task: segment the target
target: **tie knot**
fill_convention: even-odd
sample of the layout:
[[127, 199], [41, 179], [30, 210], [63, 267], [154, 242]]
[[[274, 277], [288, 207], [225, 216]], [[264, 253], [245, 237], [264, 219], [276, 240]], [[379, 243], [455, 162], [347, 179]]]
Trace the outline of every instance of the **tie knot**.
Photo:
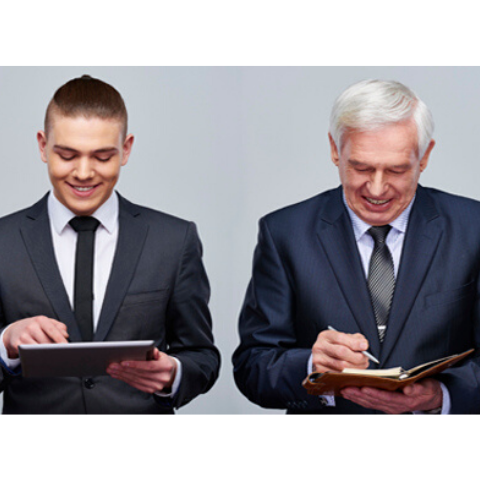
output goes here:
[[98, 220], [93, 217], [87, 216], [80, 216], [82, 217], [77, 216], [72, 219], [69, 223], [76, 232], [91, 231], [96, 231], [100, 223]]
[[372, 237], [374, 240], [376, 244], [379, 243], [384, 243], [387, 236], [392, 226], [388, 225], [384, 225], [382, 226], [374, 226], [369, 229], [368, 232]]

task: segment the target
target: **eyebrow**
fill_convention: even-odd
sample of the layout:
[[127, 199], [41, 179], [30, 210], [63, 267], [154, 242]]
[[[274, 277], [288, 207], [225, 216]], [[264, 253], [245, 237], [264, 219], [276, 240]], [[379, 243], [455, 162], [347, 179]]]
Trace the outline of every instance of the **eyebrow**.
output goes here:
[[[92, 153], [94, 154], [103, 153], [118, 152], [118, 149], [115, 147], [104, 147], [106, 148], [101, 148], [93, 151]], [[62, 150], [74, 153], [78, 153], [78, 150], [75, 149], [67, 146], [59, 145], [54, 145], [53, 148], [55, 150]]]
[[[372, 168], [372, 166], [360, 161], [353, 159], [348, 159], [348, 162], [353, 166], [362, 166], [370, 168]], [[403, 164], [395, 165], [388, 167], [390, 169], [408, 169], [412, 166], [411, 165], [407, 163]]]

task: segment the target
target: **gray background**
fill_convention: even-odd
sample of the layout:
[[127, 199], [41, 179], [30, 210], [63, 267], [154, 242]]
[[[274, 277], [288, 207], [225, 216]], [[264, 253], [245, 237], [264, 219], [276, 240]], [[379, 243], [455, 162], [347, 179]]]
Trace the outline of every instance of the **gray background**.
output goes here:
[[42, 126], [46, 105], [57, 88], [71, 78], [87, 73], [111, 83], [124, 97], [129, 113], [129, 129], [136, 137], [129, 163], [123, 168], [118, 190], [128, 199], [196, 222], [204, 245], [204, 259], [212, 288], [211, 307], [214, 323], [214, 333], [223, 358], [220, 378], [211, 391], [177, 412], [182, 414], [205, 413], [282, 413], [255, 407], [241, 395], [234, 385], [230, 357], [238, 342], [237, 319], [251, 271], [251, 260], [256, 241], [258, 218], [269, 212], [338, 185], [338, 173], [330, 161], [327, 135], [329, 114], [334, 99], [350, 84], [366, 78], [396, 79], [414, 89], [431, 109], [436, 123], [435, 138], [437, 142], [428, 167], [419, 181], [424, 185], [479, 199], [478, 116], [480, 109], [480, 69], [476, 67], [103, 67], [0, 67], [0, 216], [33, 204], [50, 188], [46, 168], [40, 160], [35, 135]]

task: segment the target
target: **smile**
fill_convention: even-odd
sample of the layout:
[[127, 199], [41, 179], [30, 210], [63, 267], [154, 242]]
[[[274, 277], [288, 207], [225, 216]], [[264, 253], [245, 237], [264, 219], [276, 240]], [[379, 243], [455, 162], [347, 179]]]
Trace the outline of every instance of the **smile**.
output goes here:
[[389, 202], [390, 200], [391, 199], [383, 200], [377, 200], [367, 197], [365, 197], [368, 202], [373, 204], [376, 205], [383, 205]]
[[100, 185], [100, 184], [85, 186], [75, 185], [68, 183], [69, 187], [70, 187], [72, 192], [76, 197], [81, 198], [88, 198], [93, 195], [94, 195]]

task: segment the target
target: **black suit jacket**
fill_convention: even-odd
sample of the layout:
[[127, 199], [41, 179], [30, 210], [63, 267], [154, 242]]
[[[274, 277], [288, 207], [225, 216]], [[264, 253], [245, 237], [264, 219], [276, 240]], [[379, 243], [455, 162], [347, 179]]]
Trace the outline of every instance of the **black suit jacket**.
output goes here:
[[[90, 378], [60, 378], [30, 379], [12, 375], [3, 367], [0, 378], [4, 393], [4, 413], [172, 413], [174, 407], [180, 407], [211, 387], [218, 376], [220, 356], [213, 344], [210, 313], [208, 309], [209, 285], [201, 259], [202, 249], [194, 224], [163, 213], [135, 205], [119, 196], [119, 233], [117, 246], [94, 341], [112, 341], [153, 339], [160, 350], [178, 358], [182, 364], [182, 378], [178, 393], [172, 400], [144, 393], [108, 376]], [[12, 322], [41, 314], [64, 322], [67, 326], [71, 342], [82, 341], [54, 256], [46, 197], [30, 208], [0, 219], [0, 330]]]
[[[369, 413], [373, 412], [336, 396], [336, 407], [322, 407], [318, 397], [308, 395], [301, 385], [307, 374], [307, 363], [318, 334], [330, 325], [343, 332], [352, 333], [360, 332], [369, 340], [371, 353], [380, 360], [379, 368], [399, 366], [408, 367], [480, 346], [479, 274], [480, 270], [480, 203], [419, 186], [406, 233], [384, 345], [379, 343], [373, 310], [350, 219], [342, 198], [342, 187], [326, 192], [302, 203], [285, 208], [261, 219], [258, 244], [254, 256], [253, 274], [241, 313], [239, 326], [241, 342], [233, 357], [235, 380], [241, 391], [252, 401], [264, 407], [284, 409], [299, 413]], [[480, 370], [478, 358], [473, 358], [439, 376], [449, 390], [452, 402], [452, 413], [480, 412]]]

